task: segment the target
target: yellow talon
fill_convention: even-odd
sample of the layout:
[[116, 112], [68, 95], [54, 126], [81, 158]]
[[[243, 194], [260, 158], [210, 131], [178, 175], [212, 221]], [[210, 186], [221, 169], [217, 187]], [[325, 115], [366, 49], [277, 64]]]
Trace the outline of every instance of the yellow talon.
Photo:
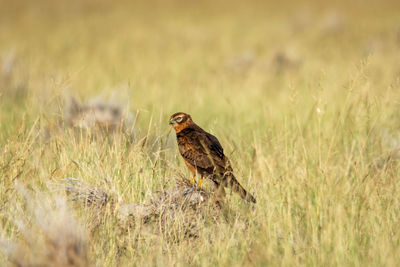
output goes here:
[[201, 186], [203, 180], [203, 177], [201, 177], [199, 182], [198, 187], [200, 190]]
[[194, 179], [192, 178], [194, 177], [190, 177], [190, 181], [193, 183], [195, 183]]

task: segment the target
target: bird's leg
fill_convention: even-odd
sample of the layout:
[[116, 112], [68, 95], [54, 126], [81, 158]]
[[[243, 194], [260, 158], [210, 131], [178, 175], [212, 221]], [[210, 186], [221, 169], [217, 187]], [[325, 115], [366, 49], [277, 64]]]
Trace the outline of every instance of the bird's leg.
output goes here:
[[194, 184], [196, 183], [194, 179], [192, 178], [194, 177], [190, 177], [190, 181]]
[[201, 189], [202, 182], [203, 180], [203, 176], [201, 176], [198, 186], [198, 189]]

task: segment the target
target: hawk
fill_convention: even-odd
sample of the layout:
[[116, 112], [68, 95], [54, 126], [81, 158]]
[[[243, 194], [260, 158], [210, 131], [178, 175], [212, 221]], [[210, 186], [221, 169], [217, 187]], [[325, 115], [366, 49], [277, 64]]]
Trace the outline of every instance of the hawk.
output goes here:
[[210, 179], [214, 184], [218, 190], [224, 197], [224, 187], [230, 187], [235, 192], [239, 193], [241, 198], [251, 202], [256, 203], [256, 199], [242, 187], [233, 174], [233, 170], [230, 161], [225, 155], [222, 146], [216, 137], [205, 131], [200, 127], [194, 123], [190, 115], [182, 112], [179, 112], [172, 115], [168, 124], [172, 125], [176, 132], [178, 146], [180, 153], [183, 158], [185, 163], [189, 169], [195, 176], [199, 173], [200, 177], [199, 187], [200, 186], [204, 177]]

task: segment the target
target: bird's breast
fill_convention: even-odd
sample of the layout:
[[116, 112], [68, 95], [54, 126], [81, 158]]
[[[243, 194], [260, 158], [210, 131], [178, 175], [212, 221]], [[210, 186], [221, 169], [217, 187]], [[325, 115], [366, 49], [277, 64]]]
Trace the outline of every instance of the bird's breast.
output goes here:
[[193, 150], [195, 149], [193, 145], [191, 145], [185, 137], [178, 137], [178, 146], [185, 149], [186, 150]]

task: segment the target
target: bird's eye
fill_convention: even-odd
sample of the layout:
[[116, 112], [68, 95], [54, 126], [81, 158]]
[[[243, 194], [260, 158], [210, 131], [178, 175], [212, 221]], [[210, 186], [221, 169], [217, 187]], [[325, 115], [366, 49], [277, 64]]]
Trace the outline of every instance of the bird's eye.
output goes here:
[[180, 123], [182, 121], [183, 117], [177, 117], [176, 120], [176, 122]]

